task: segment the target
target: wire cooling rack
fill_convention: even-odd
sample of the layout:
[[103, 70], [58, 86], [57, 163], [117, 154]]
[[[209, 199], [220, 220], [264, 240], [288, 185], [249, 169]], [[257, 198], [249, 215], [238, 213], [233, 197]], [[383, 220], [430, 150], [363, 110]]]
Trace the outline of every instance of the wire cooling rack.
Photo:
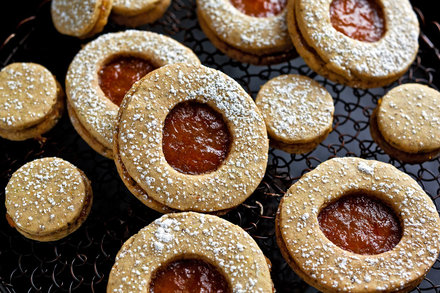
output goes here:
[[[195, 0], [174, 0], [172, 6], [159, 22], [140, 28], [170, 35], [194, 50], [204, 65], [221, 70], [235, 79], [255, 98], [260, 86], [270, 79], [281, 74], [294, 73], [310, 76], [326, 87], [334, 97], [335, 107], [334, 132], [313, 152], [303, 155], [291, 155], [271, 148], [267, 171], [263, 181], [253, 195], [243, 204], [223, 217], [239, 225], [252, 236], [272, 263], [272, 276], [277, 292], [312, 292], [316, 291], [296, 276], [283, 259], [276, 245], [274, 234], [274, 218], [280, 199], [289, 187], [305, 173], [313, 169], [322, 162], [334, 157], [355, 156], [388, 162], [412, 176], [432, 198], [440, 210], [440, 159], [413, 165], [402, 163], [389, 157], [373, 141], [369, 132], [369, 118], [380, 97], [398, 83], [417, 82], [436, 88], [440, 86], [439, 73], [433, 68], [440, 68], [440, 41], [440, 24], [425, 21], [422, 11], [415, 7], [421, 24], [420, 50], [416, 60], [407, 74], [389, 87], [370, 90], [358, 90], [335, 84], [317, 75], [307, 67], [300, 57], [276, 66], [254, 66], [233, 61], [213, 47], [198, 25], [195, 10]], [[26, 162], [40, 157], [57, 156], [72, 162], [85, 172], [92, 182], [94, 201], [90, 216], [79, 230], [63, 240], [47, 243], [41, 243], [24, 238], [7, 224], [4, 205], [0, 204], [0, 292], [105, 292], [108, 276], [116, 254], [123, 243], [140, 229], [161, 216], [143, 205], [128, 192], [119, 178], [113, 162], [102, 157], [89, 148], [76, 133], [66, 114], [54, 129], [45, 135], [46, 141], [12, 142], [0, 139], [0, 200], [4, 201], [4, 189], [11, 174]], [[12, 62], [37, 62], [49, 68], [62, 83], [70, 62], [85, 42], [58, 34], [51, 23], [48, 0], [43, 0], [36, 14], [21, 21], [16, 30], [0, 46], [0, 66], [3, 67]], [[415, 292], [440, 292], [440, 262], [439, 259]], [[109, 23], [104, 32], [120, 31], [121, 27]]]

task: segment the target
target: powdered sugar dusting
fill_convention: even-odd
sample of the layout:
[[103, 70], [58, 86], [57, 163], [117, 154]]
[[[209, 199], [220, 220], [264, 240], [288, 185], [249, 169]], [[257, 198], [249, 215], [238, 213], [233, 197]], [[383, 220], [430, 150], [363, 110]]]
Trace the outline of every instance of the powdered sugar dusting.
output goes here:
[[81, 36], [89, 32], [93, 27], [98, 17], [97, 10], [100, 9], [99, 5], [102, 0], [52, 0], [52, 4], [51, 8], [52, 18], [57, 29], [64, 34], [76, 36]]

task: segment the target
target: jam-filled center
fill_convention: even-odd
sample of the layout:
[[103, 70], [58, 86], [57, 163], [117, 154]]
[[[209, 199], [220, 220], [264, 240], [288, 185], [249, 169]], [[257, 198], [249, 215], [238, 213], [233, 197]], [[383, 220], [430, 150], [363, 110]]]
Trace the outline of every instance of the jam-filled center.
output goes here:
[[401, 238], [402, 232], [399, 220], [394, 212], [390, 208], [379, 201], [368, 196], [360, 194], [357, 194], [344, 197], [324, 208], [320, 213], [318, 217], [319, 224], [322, 231], [328, 239], [341, 248], [356, 253], [366, 255], [373, 255], [382, 253], [390, 250], [397, 245]]
[[231, 0], [232, 5], [243, 13], [250, 16], [255, 17], [268, 17], [272, 16], [277, 15], [285, 8], [287, 4], [287, 0]]
[[115, 104], [119, 106], [121, 103], [125, 95], [135, 82], [139, 80], [147, 74], [155, 69], [154, 66], [147, 61], [141, 58], [124, 56], [119, 56], [103, 66], [99, 72], [99, 84], [105, 95]]
[[375, 42], [381, 39], [385, 32], [385, 22], [382, 7], [374, 0], [333, 0], [330, 7], [330, 16], [331, 22], [334, 28], [347, 36], [360, 41], [367, 42]]
[[175, 293], [179, 292], [206, 293], [226, 293], [231, 292], [228, 283], [222, 274], [213, 266], [201, 260], [188, 260], [181, 260], [173, 262], [157, 271], [150, 284], [150, 293]]
[[231, 137], [227, 126], [223, 119], [222, 115], [218, 113], [206, 104], [191, 101], [181, 103], [171, 110], [166, 118], [163, 131], [163, 152], [166, 160], [173, 168], [182, 173], [194, 175], [208, 173], [218, 169], [227, 156], [231, 143]]

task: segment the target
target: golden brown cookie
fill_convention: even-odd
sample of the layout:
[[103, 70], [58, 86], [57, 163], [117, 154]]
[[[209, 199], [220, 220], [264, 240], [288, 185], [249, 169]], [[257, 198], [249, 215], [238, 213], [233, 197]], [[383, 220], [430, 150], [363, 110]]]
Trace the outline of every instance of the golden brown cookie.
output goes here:
[[[343, 0], [328, 0], [319, 2], [311, 0], [289, 0], [287, 9], [288, 13], [287, 17], [289, 32], [294, 45], [299, 54], [311, 68], [319, 74], [335, 82], [354, 87], [367, 88], [384, 86], [396, 80], [406, 72], [416, 56], [418, 49], [418, 43], [419, 27], [417, 19], [409, 1], [389, 0], [365, 1]], [[353, 25], [359, 17], [362, 17], [362, 24], [359, 29], [354, 29]], [[350, 12], [345, 11], [340, 7], [350, 7]], [[369, 8], [366, 12], [361, 12], [366, 6]], [[341, 23], [347, 24], [345, 31]], [[369, 15], [374, 16], [370, 20]], [[348, 34], [351, 30], [354, 34]]]
[[73, 125], [82, 138], [95, 150], [105, 157], [112, 158], [112, 138], [119, 105], [126, 91], [130, 88], [132, 83], [141, 78], [143, 74], [165, 65], [178, 62], [200, 64], [199, 59], [190, 49], [168, 37], [150, 32], [129, 30], [124, 32], [106, 34], [91, 42], [80, 51], [70, 65], [66, 78], [66, 90], [69, 114]]
[[122, 179], [129, 189], [146, 205], [161, 212], [165, 209], [222, 213], [240, 204], [254, 192], [264, 175], [268, 156], [268, 143], [267, 134], [263, 119], [253, 100], [233, 79], [218, 71], [199, 65], [175, 64], [160, 68], [146, 76], [134, 86], [125, 97], [120, 109], [114, 141], [115, 162]]
[[199, 23], [202, 29], [207, 36], [216, 47], [228, 56], [241, 62], [249, 63], [259, 65], [280, 63], [289, 60], [297, 55], [288, 34], [286, 23], [286, 1], [282, 0], [269, 1], [227, 0], [197, 0], [197, 11]]
[[[357, 158], [336, 158], [323, 163], [314, 170], [306, 174], [288, 190], [279, 207], [276, 224], [277, 242], [284, 257], [295, 272], [311, 285], [324, 292], [408, 292], [420, 282], [437, 259], [440, 249], [440, 219], [434, 203], [418, 184], [408, 175], [398, 170], [392, 165], [376, 161], [369, 161]], [[357, 247], [340, 247], [328, 239], [320, 228], [323, 224], [319, 219], [327, 208], [357, 193], [383, 206], [383, 210], [374, 208], [368, 203], [366, 208], [359, 210], [355, 207], [349, 213], [357, 213], [361, 219], [367, 214], [374, 215], [372, 222], [357, 222], [346, 217], [346, 212], [339, 212], [339, 219], [345, 218], [345, 224], [336, 235], [352, 236], [356, 233], [343, 234], [354, 226], [361, 227], [357, 231], [363, 238], [364, 244], [381, 246], [381, 234], [389, 223], [382, 211], [387, 209], [394, 213], [400, 225], [401, 235], [387, 232], [385, 239], [396, 236], [399, 241], [390, 249], [377, 254], [354, 252]], [[372, 228], [376, 229], [376, 239], [370, 240], [371, 235], [365, 233]]]
[[378, 106], [373, 113], [370, 120], [370, 130], [373, 138], [381, 148], [391, 156], [404, 162], [413, 163], [421, 162], [435, 158], [440, 155], [440, 93], [432, 88], [419, 84], [405, 84], [394, 88], [385, 95], [379, 102]]
[[102, 31], [107, 22], [108, 17], [111, 11], [113, 0], [53, 0], [51, 6], [51, 13], [53, 22], [56, 29], [63, 34], [80, 38], [88, 38]]
[[[125, 242], [118, 254], [114, 265], [110, 273], [107, 292], [152, 292], [152, 287], [159, 283], [164, 271], [168, 271], [172, 277], [178, 276], [181, 284], [187, 284], [188, 276], [192, 274], [192, 278], [196, 278], [191, 267], [191, 262], [197, 261], [216, 272], [217, 278], [206, 278], [202, 284], [210, 285], [214, 283], [226, 284], [226, 290], [217, 292], [270, 292], [274, 291], [267, 262], [259, 247], [251, 237], [241, 228], [215, 216], [188, 212], [190, 213], [178, 213], [165, 215], [144, 228]], [[196, 288], [190, 288], [182, 292], [209, 292]], [[174, 279], [169, 278], [164, 285], [174, 284]], [[185, 267], [189, 268], [186, 275], [182, 273]], [[178, 274], [177, 266], [183, 267]], [[165, 290], [162, 286], [153, 288]], [[222, 283], [218, 279], [223, 279]]]
[[121, 25], [125, 25], [131, 27], [135, 27], [140, 26], [144, 24], [155, 22], [157, 19], [161, 18], [168, 8], [170, 6], [171, 0], [114, 0], [111, 17], [114, 22]]
[[54, 157], [34, 160], [21, 167], [13, 174], [6, 187], [5, 194], [5, 200], [7, 212], [6, 217], [11, 226], [16, 228], [18, 232], [28, 238], [40, 241], [54, 241], [65, 237], [78, 229], [88, 216], [92, 205], [92, 191], [90, 182], [83, 172], [70, 163], [59, 158]]
[[298, 154], [310, 152], [329, 135], [332, 129], [334, 107], [332, 97], [325, 88], [315, 81], [305, 76], [291, 74], [279, 76], [267, 82], [260, 90], [256, 99], [256, 103], [263, 115], [272, 145], [285, 151]]
[[7, 66], [0, 71], [0, 136], [9, 140], [20, 141], [32, 138], [39, 138], [44, 133], [53, 128], [61, 117], [64, 109], [64, 93], [61, 87], [55, 78], [47, 69], [40, 65], [33, 63], [14, 63]]

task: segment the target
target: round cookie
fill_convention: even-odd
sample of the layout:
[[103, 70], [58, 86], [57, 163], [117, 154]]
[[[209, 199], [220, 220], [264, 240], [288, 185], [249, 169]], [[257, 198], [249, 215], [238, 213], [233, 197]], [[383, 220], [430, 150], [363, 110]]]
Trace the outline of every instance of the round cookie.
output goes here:
[[26, 140], [32, 138], [39, 138], [44, 133], [53, 128], [61, 117], [64, 109], [64, 93], [61, 87], [54, 77], [47, 69], [40, 65], [33, 63], [14, 63], [7, 66], [0, 71], [0, 136], [9, 140], [18, 141]]
[[53, 23], [58, 32], [63, 34], [80, 38], [88, 38], [102, 31], [107, 22], [108, 17], [111, 11], [113, 0], [53, 0], [51, 4], [51, 12]]
[[332, 130], [334, 107], [332, 97], [325, 88], [315, 81], [305, 76], [291, 74], [279, 76], [267, 82], [260, 90], [256, 99], [256, 103], [263, 115], [271, 142], [274, 147], [279, 148], [287, 152], [300, 154], [309, 152], [316, 148], [318, 144], [324, 140]]
[[[250, 96], [232, 79], [219, 71], [202, 66], [175, 64], [160, 68], [146, 76], [127, 93], [120, 108], [114, 140], [115, 163], [123, 181], [138, 199], [148, 206], [161, 212], [165, 209], [185, 211], [189, 210], [202, 212], [223, 213], [240, 204], [253, 193], [264, 176], [268, 157], [268, 140], [263, 118]], [[191, 174], [175, 168], [164, 155], [164, 151], [168, 145], [163, 145], [166, 121], [172, 111], [191, 101], [198, 103], [218, 113], [222, 121], [209, 123], [215, 125], [226, 123], [230, 136], [230, 147], [225, 158], [211, 171]], [[179, 159], [189, 157], [191, 163], [191, 154], [176, 149], [174, 153]], [[175, 128], [181, 127], [177, 123]], [[193, 141], [200, 140], [196, 137]], [[204, 166], [204, 161], [199, 165]]]
[[288, 13], [287, 18], [289, 32], [294, 45], [297, 51], [307, 64], [311, 68], [319, 74], [335, 82], [358, 88], [369, 88], [385, 86], [396, 80], [406, 72], [414, 60], [418, 51], [419, 24], [409, 1], [389, 0], [376, 0], [383, 14], [385, 32], [378, 41], [370, 42], [354, 39], [337, 30], [332, 24], [330, 13], [332, 0], [327, 0], [319, 2], [311, 0], [289, 0], [287, 9]]
[[[285, 8], [275, 15], [270, 14], [262, 17], [247, 15], [234, 6], [230, 0], [197, 0], [197, 11], [199, 23], [205, 34], [216, 47], [228, 56], [241, 62], [260, 65], [281, 63], [297, 56], [289, 36], [286, 24], [286, 18], [287, 12]], [[268, 5], [275, 5], [272, 3], [281, 3], [286, 1], [266, 1]]]
[[394, 88], [385, 95], [379, 102], [378, 106], [373, 113], [370, 119], [370, 130], [373, 138], [381, 148], [391, 156], [404, 162], [413, 163], [417, 163], [433, 159], [440, 155], [440, 92], [421, 84], [404, 84]]
[[6, 187], [5, 193], [6, 215], [9, 224], [25, 237], [40, 241], [54, 241], [65, 237], [78, 229], [88, 216], [92, 205], [92, 191], [90, 182], [83, 172], [70, 163], [59, 158], [54, 157], [34, 160], [21, 167], [13, 174]]
[[114, 22], [118, 24], [133, 27], [141, 26], [141, 25], [154, 22], [158, 19], [162, 17], [170, 5], [172, 0], [114, 0], [111, 17]]
[[[114, 265], [110, 273], [107, 292], [150, 292], [150, 286], [157, 272], [164, 266], [177, 260], [193, 259], [200, 260], [213, 266], [224, 276], [229, 288], [228, 292], [274, 292], [267, 261], [259, 247], [251, 237], [241, 228], [215, 216], [188, 212], [190, 213], [178, 213], [165, 215], [144, 228], [125, 242], [118, 254]], [[192, 292], [203, 292], [198, 290]], [[185, 276], [181, 276], [184, 281]]]
[[[278, 212], [276, 222], [277, 242], [284, 257], [294, 271], [308, 283], [323, 292], [404, 292], [408, 292], [421, 282], [428, 271], [437, 259], [440, 249], [440, 219], [434, 203], [418, 184], [408, 175], [398, 170], [392, 165], [376, 161], [369, 161], [357, 158], [336, 158], [323, 163], [314, 170], [306, 174], [290, 188], [282, 200]], [[320, 228], [318, 217], [322, 209], [345, 196], [358, 192], [377, 199], [393, 210], [400, 220], [402, 231], [400, 242], [390, 250], [379, 254], [368, 255], [355, 253], [341, 248], [326, 238]]]
[[137, 58], [149, 63], [154, 69], [168, 64], [180, 62], [199, 64], [200, 62], [196, 55], [187, 47], [168, 37], [154, 33], [143, 31], [129, 30], [124, 32], [106, 34], [89, 43], [76, 55], [69, 68], [66, 78], [66, 91], [69, 114], [72, 124], [80, 135], [92, 148], [105, 157], [112, 158], [112, 138], [117, 114], [119, 107], [106, 96], [100, 85], [100, 71], [105, 65], [122, 56]]

